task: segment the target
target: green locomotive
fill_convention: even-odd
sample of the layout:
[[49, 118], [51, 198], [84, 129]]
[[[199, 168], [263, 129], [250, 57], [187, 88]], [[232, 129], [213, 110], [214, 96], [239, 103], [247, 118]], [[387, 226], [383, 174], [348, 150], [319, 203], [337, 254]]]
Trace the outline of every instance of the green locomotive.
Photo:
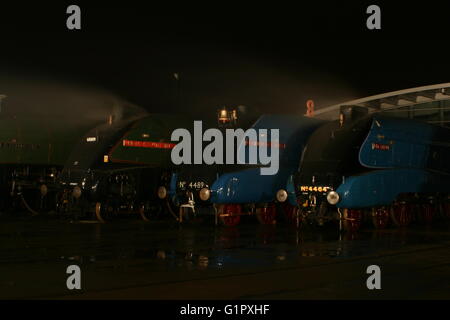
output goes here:
[[8, 97], [0, 94], [0, 213], [12, 210], [22, 212], [26, 209], [37, 215], [38, 211], [50, 211], [55, 209], [55, 197], [59, 188], [58, 177], [66, 163], [74, 147], [85, 133], [92, 128], [106, 122], [110, 119], [127, 117], [131, 114], [144, 116], [145, 112], [140, 108], [127, 103], [108, 93], [87, 90], [83, 88], [73, 88], [66, 85], [30, 83], [24, 82], [19, 85], [13, 81], [1, 83], [3, 88], [7, 89]]
[[46, 117], [24, 116], [18, 116], [7, 114], [0, 114], [0, 178], [1, 194], [0, 200], [2, 212], [12, 207], [27, 208], [34, 213], [44, 207], [51, 205], [48, 201], [52, 190], [56, 189], [56, 178], [61, 171], [74, 145], [82, 134], [88, 130], [88, 125], [67, 126], [56, 119]]
[[162, 208], [158, 205], [157, 192], [158, 187], [172, 166], [170, 155], [174, 145], [171, 141], [171, 133], [178, 128], [188, 128], [192, 126], [193, 118], [185, 115], [159, 114], [150, 114], [145, 116], [134, 116], [124, 119], [100, 125], [91, 130], [81, 138], [73, 149], [58, 180], [62, 187], [58, 197], [57, 207], [59, 211], [84, 215], [93, 212], [98, 220], [102, 222], [114, 215], [125, 213], [139, 213], [144, 220]]

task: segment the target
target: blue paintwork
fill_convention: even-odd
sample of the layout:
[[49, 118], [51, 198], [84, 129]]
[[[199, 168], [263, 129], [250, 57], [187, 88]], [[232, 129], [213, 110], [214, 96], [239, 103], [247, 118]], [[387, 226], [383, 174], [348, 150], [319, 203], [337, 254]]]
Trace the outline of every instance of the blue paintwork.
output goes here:
[[[342, 199], [336, 206], [342, 208], [358, 208], [388, 205], [395, 201], [398, 195], [402, 193], [423, 193], [450, 192], [450, 164], [449, 151], [450, 130], [425, 123], [408, 119], [387, 118], [382, 116], [374, 116], [370, 130], [359, 152], [359, 160], [362, 165], [376, 170], [362, 175], [349, 177], [336, 189]], [[381, 150], [373, 147], [375, 143], [390, 147], [388, 150]]]
[[340, 200], [336, 207], [340, 208], [358, 208], [379, 206], [392, 204], [392, 203], [400, 193], [425, 193], [446, 192], [450, 192], [450, 176], [419, 169], [388, 169], [384, 170], [375, 170], [360, 176], [354, 176], [347, 178], [345, 182], [339, 186], [336, 190], [340, 196]]
[[297, 205], [297, 199], [295, 189], [294, 179], [294, 175], [290, 175], [286, 184], [286, 190], [288, 194], [288, 199], [287, 201], [290, 205], [295, 206]]
[[178, 178], [178, 174], [174, 172], [173, 172], [171, 176], [171, 177], [168, 190], [168, 199], [170, 199], [173, 204], [177, 206], [180, 205], [180, 200], [178, 196], [177, 198], [177, 190], [176, 190]]
[[279, 142], [286, 145], [285, 149], [280, 149], [280, 163], [278, 172], [274, 175], [261, 175], [260, 168], [252, 168], [225, 174], [221, 176], [212, 184], [211, 189], [212, 193], [211, 200], [214, 203], [256, 203], [269, 202], [273, 201], [276, 193], [280, 189], [285, 189], [288, 177], [294, 173], [298, 168], [300, 157], [307, 139], [324, 121], [297, 115], [264, 115], [254, 124], [253, 128], [258, 129], [262, 128], [273, 129], [279, 129], [280, 136]]
[[[380, 116], [375, 116], [372, 123], [369, 133], [360, 150], [359, 156], [359, 160], [362, 165], [371, 168], [425, 168], [450, 173], [450, 147], [449, 142], [450, 138], [449, 131], [426, 123], [409, 119], [404, 119], [388, 118]], [[388, 150], [382, 150], [374, 148], [375, 144], [380, 144], [390, 149]]]
[[273, 201], [276, 191], [285, 187], [287, 176], [295, 170], [295, 168], [286, 167], [279, 170], [277, 175], [261, 175], [259, 168], [253, 168], [231, 173], [224, 174], [217, 180], [213, 184], [211, 189], [213, 190], [211, 201], [214, 203], [242, 203], [265, 202]]
[[168, 194], [172, 196], [176, 194], [176, 188], [177, 184], [178, 174], [174, 172], [175, 173], [172, 173], [169, 186]]

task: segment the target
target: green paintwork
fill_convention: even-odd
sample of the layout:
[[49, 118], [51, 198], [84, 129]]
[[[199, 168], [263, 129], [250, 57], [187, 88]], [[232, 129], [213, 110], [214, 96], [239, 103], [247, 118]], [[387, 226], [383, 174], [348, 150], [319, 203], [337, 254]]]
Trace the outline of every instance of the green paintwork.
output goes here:
[[59, 119], [50, 117], [35, 117], [37, 116], [19, 117], [2, 115], [0, 118], [0, 164], [13, 164], [48, 165], [63, 166], [70, 152], [74, 145], [79, 139], [93, 124], [86, 124], [68, 125]]
[[133, 126], [117, 143], [110, 151], [110, 160], [113, 162], [121, 162], [136, 163], [154, 166], [164, 167], [170, 164], [170, 157], [171, 149], [151, 148], [123, 146], [123, 139], [127, 140], [151, 142], [159, 142], [174, 143], [170, 140], [173, 130], [180, 128], [192, 129], [194, 119], [185, 115], [153, 114], [136, 122]]

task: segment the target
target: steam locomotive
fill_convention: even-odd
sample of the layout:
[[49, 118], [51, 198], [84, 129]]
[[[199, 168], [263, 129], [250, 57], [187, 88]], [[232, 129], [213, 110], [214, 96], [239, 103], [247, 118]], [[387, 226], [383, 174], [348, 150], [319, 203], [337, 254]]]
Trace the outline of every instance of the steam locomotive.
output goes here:
[[53, 209], [55, 191], [57, 187], [57, 177], [61, 171], [72, 147], [83, 133], [88, 130], [88, 126], [67, 126], [51, 118], [34, 118], [23, 116], [19, 117], [14, 115], [3, 113], [0, 119], [1, 130], [0, 147], [0, 153], [1, 163], [0, 168], [1, 212], [13, 209], [29, 209], [34, 215], [43, 210]]
[[98, 126], [87, 133], [75, 146], [58, 180], [61, 187], [57, 200], [58, 211], [62, 213], [75, 213], [82, 216], [93, 213], [98, 220], [102, 222], [118, 214], [127, 213], [139, 213], [144, 220], [148, 220], [149, 216], [157, 214], [162, 211], [157, 198], [158, 190], [162, 180], [166, 179], [171, 166], [170, 153], [174, 145], [170, 140], [172, 131], [177, 128], [183, 128], [192, 124], [192, 120], [184, 115], [151, 114], [143, 117], [132, 117]]
[[342, 106], [339, 120], [325, 124], [314, 132], [308, 140], [301, 161], [299, 169], [291, 182], [290, 191], [294, 190], [299, 208], [299, 218], [306, 220], [311, 220], [320, 224], [332, 220], [339, 220], [344, 228], [351, 231], [358, 230], [365, 217], [370, 219], [376, 228], [384, 228], [391, 219], [396, 226], [405, 226], [415, 219], [431, 222], [433, 216], [450, 213], [449, 199], [450, 183], [450, 129], [411, 119], [395, 118], [380, 114], [368, 114], [367, 109], [355, 106]]
[[[300, 156], [307, 139], [324, 121], [302, 116], [290, 115], [262, 115], [252, 127], [254, 129], [279, 129], [279, 142], [276, 146], [279, 150], [279, 168], [277, 173], [273, 175], [261, 175], [262, 164], [259, 158], [258, 164], [251, 167], [245, 166], [233, 171], [221, 175], [212, 185], [210, 189], [211, 197], [210, 201], [216, 205], [218, 219], [225, 225], [232, 226], [239, 224], [242, 214], [255, 214], [260, 224], [276, 224], [277, 211], [275, 192], [285, 187], [287, 178], [297, 170]], [[284, 205], [280, 208], [289, 220], [292, 216], [293, 207]], [[247, 155], [252, 141], [243, 141], [240, 148]]]
[[41, 212], [53, 212], [56, 208], [56, 199], [60, 185], [58, 179], [74, 147], [85, 133], [93, 127], [105, 122], [107, 116], [119, 118], [132, 114], [145, 114], [144, 110], [110, 94], [97, 91], [92, 92], [86, 89], [55, 84], [49, 91], [47, 86], [43, 85], [44, 91], [38, 86], [20, 82], [20, 94], [14, 94], [14, 88], [10, 97], [0, 95], [0, 122], [2, 130], [0, 136], [0, 214], [12, 210], [16, 213], [28, 211], [35, 215]]
[[[116, 120], [111, 116], [108, 122], [92, 127], [85, 125], [68, 127], [56, 119], [1, 114], [2, 136], [0, 141], [2, 208], [25, 207], [34, 213], [46, 207], [62, 214], [81, 216], [91, 214], [102, 222], [115, 215], [123, 213], [139, 213], [144, 221], [167, 210], [179, 221], [204, 209], [225, 225], [238, 225], [243, 214], [255, 214], [261, 224], [274, 224], [281, 212], [290, 221], [298, 225], [303, 221], [322, 223], [335, 220], [350, 231], [358, 230], [364, 219], [371, 220], [376, 228], [383, 228], [390, 222], [403, 227], [417, 219], [429, 222], [437, 215], [450, 215], [450, 129], [415, 120], [389, 117], [380, 113], [369, 114], [367, 108], [356, 106], [342, 106], [338, 120], [328, 122], [308, 117], [289, 115], [262, 115], [255, 123], [252, 117], [238, 123], [241, 128], [264, 129], [279, 129], [279, 169], [275, 175], [261, 175], [261, 169], [268, 167], [259, 160], [254, 164], [174, 165], [171, 160], [172, 143], [171, 134], [176, 128], [191, 128], [194, 116], [140, 113], [128, 114]], [[238, 128], [237, 111], [224, 108], [217, 113], [218, 128], [223, 131], [230, 128]], [[244, 139], [238, 148], [246, 155], [254, 142]], [[206, 127], [215, 127], [214, 123], [205, 121]]]

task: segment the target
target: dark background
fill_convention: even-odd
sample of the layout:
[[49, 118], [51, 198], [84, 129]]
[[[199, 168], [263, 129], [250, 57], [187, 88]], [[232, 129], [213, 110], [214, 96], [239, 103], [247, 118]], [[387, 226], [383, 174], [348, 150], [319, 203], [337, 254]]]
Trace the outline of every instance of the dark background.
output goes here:
[[[31, 75], [44, 75], [53, 79], [105, 88], [151, 111], [216, 109], [223, 105], [243, 105], [266, 112], [304, 112], [305, 101], [312, 97], [318, 107], [378, 93], [424, 85], [448, 82], [450, 73], [450, 57], [448, 47], [450, 24], [448, 17], [449, 7], [445, 2], [414, 2], [314, 1], [310, 3], [299, 1], [286, 3], [274, 2], [267, 4], [248, 2], [207, 2], [203, 3], [171, 2], [104, 2], [82, 1], [46, 3], [36, 2], [0, 3], [0, 77], [18, 76], [25, 79]], [[82, 11], [82, 31], [70, 31], [66, 29], [66, 9], [69, 4], [78, 4]], [[379, 4], [382, 12], [382, 30], [367, 30], [366, 25], [366, 7], [371, 4]], [[179, 72], [180, 78], [178, 84], [172, 75]]]

